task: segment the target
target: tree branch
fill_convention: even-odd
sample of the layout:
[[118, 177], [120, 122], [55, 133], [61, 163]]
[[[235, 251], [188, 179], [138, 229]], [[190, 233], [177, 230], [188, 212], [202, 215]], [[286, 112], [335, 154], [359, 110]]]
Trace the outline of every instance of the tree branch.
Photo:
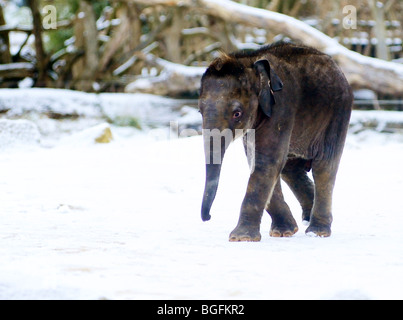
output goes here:
[[32, 77], [35, 69], [34, 65], [30, 63], [11, 63], [7, 64], [1, 64], [0, 67], [0, 78], [6, 79], [19, 78]]

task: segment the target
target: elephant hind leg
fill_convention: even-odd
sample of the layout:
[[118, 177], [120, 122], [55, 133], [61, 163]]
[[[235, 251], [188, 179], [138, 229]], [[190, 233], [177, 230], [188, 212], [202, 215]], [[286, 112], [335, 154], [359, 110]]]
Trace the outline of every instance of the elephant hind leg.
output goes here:
[[315, 197], [309, 226], [305, 233], [309, 234], [312, 233], [318, 236], [327, 237], [331, 235], [332, 213], [332, 195], [336, 177], [339, 161], [334, 160], [332, 161], [318, 161], [312, 166], [315, 185]]
[[302, 219], [305, 223], [309, 223], [314, 201], [314, 185], [312, 181], [308, 176], [306, 171], [310, 171], [311, 161], [302, 159], [291, 159], [287, 161], [287, 162], [281, 174], [281, 178], [285, 181], [292, 191], [296, 197], [300, 204], [302, 209]]
[[298, 231], [298, 227], [296, 222], [292, 215], [289, 207], [285, 201], [282, 192], [280, 178], [275, 187], [270, 201], [266, 207], [266, 210], [270, 215], [272, 219], [272, 223], [270, 232], [270, 236], [275, 237], [290, 237]]

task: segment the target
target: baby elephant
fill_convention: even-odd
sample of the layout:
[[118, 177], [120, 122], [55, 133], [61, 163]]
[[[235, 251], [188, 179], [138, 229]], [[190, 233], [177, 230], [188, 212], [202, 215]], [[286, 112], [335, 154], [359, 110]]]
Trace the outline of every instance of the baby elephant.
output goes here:
[[[342, 72], [331, 57], [309, 47], [285, 43], [276, 43], [252, 52], [240, 52], [225, 54], [213, 61], [203, 76], [199, 104], [199, 108], [203, 118], [203, 131], [206, 159], [206, 180], [202, 206], [202, 218], [204, 222], [211, 218], [210, 211], [217, 190], [223, 157], [229, 142], [238, 137], [242, 136], [251, 171], [247, 189], [241, 208], [239, 222], [230, 235], [229, 241], [257, 241], [261, 240], [260, 227], [263, 210], [267, 211], [272, 219], [270, 235], [274, 237], [289, 237], [297, 232], [298, 228], [289, 208], [284, 200], [281, 188], [280, 177], [286, 182], [301, 204], [303, 220], [310, 224], [305, 232], [326, 238], [331, 235], [332, 211], [332, 195], [337, 172], [345, 141], [353, 102], [352, 90]], [[306, 174], [312, 169], [314, 184]]]

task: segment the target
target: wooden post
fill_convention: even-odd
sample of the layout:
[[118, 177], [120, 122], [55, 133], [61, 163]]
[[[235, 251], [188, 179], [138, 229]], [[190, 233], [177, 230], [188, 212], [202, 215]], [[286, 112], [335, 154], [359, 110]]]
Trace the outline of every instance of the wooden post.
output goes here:
[[38, 75], [35, 86], [40, 87], [47, 87], [47, 61], [48, 61], [43, 45], [42, 33], [43, 29], [42, 26], [42, 20], [39, 8], [39, 0], [29, 0], [28, 3], [32, 13], [33, 21], [33, 33], [35, 37], [36, 63], [37, 68], [38, 72]]

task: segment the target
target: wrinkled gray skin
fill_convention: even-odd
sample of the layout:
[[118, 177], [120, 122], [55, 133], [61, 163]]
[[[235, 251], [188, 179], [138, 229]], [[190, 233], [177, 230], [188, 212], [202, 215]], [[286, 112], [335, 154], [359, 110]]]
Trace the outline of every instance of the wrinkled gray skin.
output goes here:
[[[306, 232], [325, 237], [330, 236], [332, 219], [332, 194], [339, 164], [343, 149], [350, 117], [353, 98], [350, 86], [339, 68], [329, 56], [309, 47], [280, 43], [249, 53], [240, 52], [220, 57], [210, 65], [203, 77], [199, 105], [203, 118], [206, 160], [206, 181], [202, 207], [202, 218], [205, 222], [211, 218], [210, 212], [216, 193], [220, 177], [221, 165], [228, 143], [225, 139], [219, 137], [215, 144], [206, 132], [215, 129], [220, 132], [227, 130], [234, 136], [248, 129], [255, 130], [254, 155], [248, 154], [250, 164], [253, 168], [242, 205], [238, 224], [230, 235], [230, 241], [257, 241], [261, 240], [260, 223], [264, 209], [270, 214], [272, 221], [270, 236], [287, 237], [297, 233], [298, 227], [281, 192], [280, 177], [289, 185], [302, 206], [302, 219], [310, 223]], [[314, 183], [306, 174], [312, 169]], [[222, 161], [212, 162], [213, 157]], [[244, 136], [245, 150], [247, 144]]]

